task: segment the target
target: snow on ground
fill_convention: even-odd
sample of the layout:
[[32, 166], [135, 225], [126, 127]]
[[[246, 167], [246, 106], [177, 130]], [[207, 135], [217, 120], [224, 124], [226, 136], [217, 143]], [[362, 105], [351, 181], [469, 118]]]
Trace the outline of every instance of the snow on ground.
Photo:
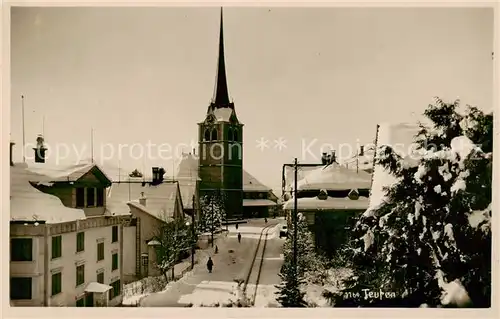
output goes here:
[[122, 305], [138, 305], [143, 298], [153, 293], [165, 293], [169, 291], [176, 283], [185, 281], [191, 277], [194, 274], [193, 271], [189, 271], [184, 274], [184, 276], [177, 281], [173, 281], [166, 283], [162, 276], [156, 277], [148, 277], [141, 280], [137, 281], [124, 285], [123, 294], [123, 298]]
[[[279, 304], [275, 297], [277, 297], [276, 292], [279, 290], [274, 286], [276, 285], [259, 285], [257, 288], [257, 292], [256, 297], [254, 303], [254, 307], [263, 308], [275, 307], [279, 307]], [[253, 288], [252, 291], [254, 290]]]
[[[229, 304], [234, 304], [241, 298], [241, 294], [238, 288], [238, 284], [235, 282], [213, 281], [203, 281], [195, 287], [194, 291], [190, 294], [184, 295], [179, 299], [179, 303], [184, 304], [189, 304], [195, 307], [206, 307], [223, 306]], [[275, 293], [277, 290], [274, 285], [259, 285], [256, 292], [254, 307], [258, 307], [262, 308], [269, 307], [279, 307]], [[247, 295], [251, 299], [255, 290], [255, 285], [249, 284], [247, 287]]]
[[[237, 229], [233, 226], [228, 228], [229, 230], [227, 237], [234, 238], [238, 237], [238, 231], [241, 235], [243, 240], [245, 238], [252, 239], [259, 239], [263, 227], [247, 226], [241, 226]], [[268, 232], [267, 240], [279, 238], [279, 232], [281, 227], [284, 223], [280, 223], [275, 226], [270, 228]], [[263, 240], [265, 237], [265, 231], [262, 238]]]
[[217, 304], [221, 305], [224, 304], [236, 302], [238, 297], [237, 289], [238, 285], [236, 282], [210, 281], [203, 281], [197, 285], [191, 294], [182, 295], [178, 301], [180, 304], [190, 304], [194, 307], [213, 306]]

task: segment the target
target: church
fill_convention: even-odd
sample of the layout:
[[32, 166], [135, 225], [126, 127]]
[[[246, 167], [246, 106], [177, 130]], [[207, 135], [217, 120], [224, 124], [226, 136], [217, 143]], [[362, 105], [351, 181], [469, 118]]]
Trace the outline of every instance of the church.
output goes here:
[[243, 168], [243, 123], [238, 119], [233, 101], [230, 100], [225, 66], [223, 29], [223, 13], [221, 8], [218, 55], [218, 64], [215, 84], [214, 95], [208, 107], [204, 120], [198, 124], [198, 160], [194, 159], [196, 154], [184, 154], [178, 167], [177, 179], [184, 179], [188, 176], [197, 180], [189, 184], [193, 191], [198, 194], [198, 198], [216, 196], [221, 198], [227, 219], [257, 217], [267, 217], [277, 206], [277, 197], [273, 194], [271, 189], [261, 183]]

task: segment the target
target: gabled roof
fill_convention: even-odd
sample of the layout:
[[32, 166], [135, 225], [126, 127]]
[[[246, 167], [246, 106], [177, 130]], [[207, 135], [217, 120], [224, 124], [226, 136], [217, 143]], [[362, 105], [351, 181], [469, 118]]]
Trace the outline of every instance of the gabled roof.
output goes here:
[[[128, 204], [130, 202], [138, 204], [143, 191], [146, 202], [147, 211], [149, 212], [155, 217], [166, 215], [169, 216], [173, 216], [175, 208], [176, 199], [179, 193], [179, 189], [177, 183], [169, 182], [162, 183], [156, 186], [152, 186], [147, 183], [143, 187], [141, 182], [131, 178], [130, 182], [126, 181], [119, 183], [113, 183], [107, 190], [106, 207], [110, 214], [115, 215], [128, 214], [130, 211]], [[180, 199], [182, 204], [182, 199]]]
[[32, 172], [39, 175], [38, 180], [33, 180], [33, 182], [39, 182], [43, 183], [52, 182], [76, 182], [85, 175], [90, 172], [94, 173], [104, 184], [109, 185], [112, 181], [97, 164], [89, 163], [82, 163], [74, 165], [70, 165], [62, 166], [63, 165], [52, 166], [45, 163], [29, 163], [27, 169]]
[[10, 217], [12, 221], [44, 221], [47, 223], [59, 223], [77, 220], [86, 218], [83, 210], [65, 207], [60, 199], [56, 196], [44, 193], [32, 186], [30, 182], [34, 180], [41, 180], [48, 177], [33, 172], [27, 169], [27, 164], [19, 163], [10, 167]]

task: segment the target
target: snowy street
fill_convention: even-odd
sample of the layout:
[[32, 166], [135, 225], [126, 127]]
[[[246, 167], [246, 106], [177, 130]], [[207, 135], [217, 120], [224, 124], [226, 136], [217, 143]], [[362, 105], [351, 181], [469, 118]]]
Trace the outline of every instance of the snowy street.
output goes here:
[[[142, 299], [140, 303], [140, 307], [182, 307], [190, 305], [195, 306], [211, 306], [215, 304], [222, 304], [237, 300], [237, 280], [245, 281], [248, 276], [249, 270], [253, 266], [252, 275], [247, 287], [247, 295], [254, 296], [255, 286], [256, 270], [261, 263], [261, 255], [264, 245], [262, 240], [259, 250], [259, 254], [254, 258], [260, 234], [265, 226], [270, 226], [265, 247], [264, 256], [259, 277], [259, 283], [255, 297], [255, 306], [259, 307], [275, 306], [274, 285], [278, 284], [280, 280], [278, 275], [282, 262], [282, 246], [285, 239], [279, 239], [279, 229], [284, 220], [280, 219], [269, 219], [267, 225], [261, 220], [250, 220], [248, 224], [241, 224], [237, 231], [235, 226], [230, 226], [228, 236], [222, 241], [218, 243], [218, 253], [210, 253], [214, 263], [213, 273], [208, 273], [206, 263], [209, 253], [205, 256], [199, 264], [195, 265], [194, 271], [187, 274], [164, 291], [152, 294]], [[242, 236], [241, 243], [238, 243], [237, 236], [239, 231]]]

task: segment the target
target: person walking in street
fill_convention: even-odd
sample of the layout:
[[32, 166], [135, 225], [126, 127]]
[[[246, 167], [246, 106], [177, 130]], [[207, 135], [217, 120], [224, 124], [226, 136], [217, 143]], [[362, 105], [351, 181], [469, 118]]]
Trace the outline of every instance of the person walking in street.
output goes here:
[[238, 225], [239, 225], [237, 222], [235, 226], [236, 230], [238, 229]]
[[238, 242], [241, 243], [241, 233], [238, 232]]
[[207, 262], [207, 268], [210, 274], [211, 273], [212, 273], [213, 266], [213, 262], [211, 258], [210, 256]]
[[267, 225], [267, 218], [265, 216], [264, 220]]

